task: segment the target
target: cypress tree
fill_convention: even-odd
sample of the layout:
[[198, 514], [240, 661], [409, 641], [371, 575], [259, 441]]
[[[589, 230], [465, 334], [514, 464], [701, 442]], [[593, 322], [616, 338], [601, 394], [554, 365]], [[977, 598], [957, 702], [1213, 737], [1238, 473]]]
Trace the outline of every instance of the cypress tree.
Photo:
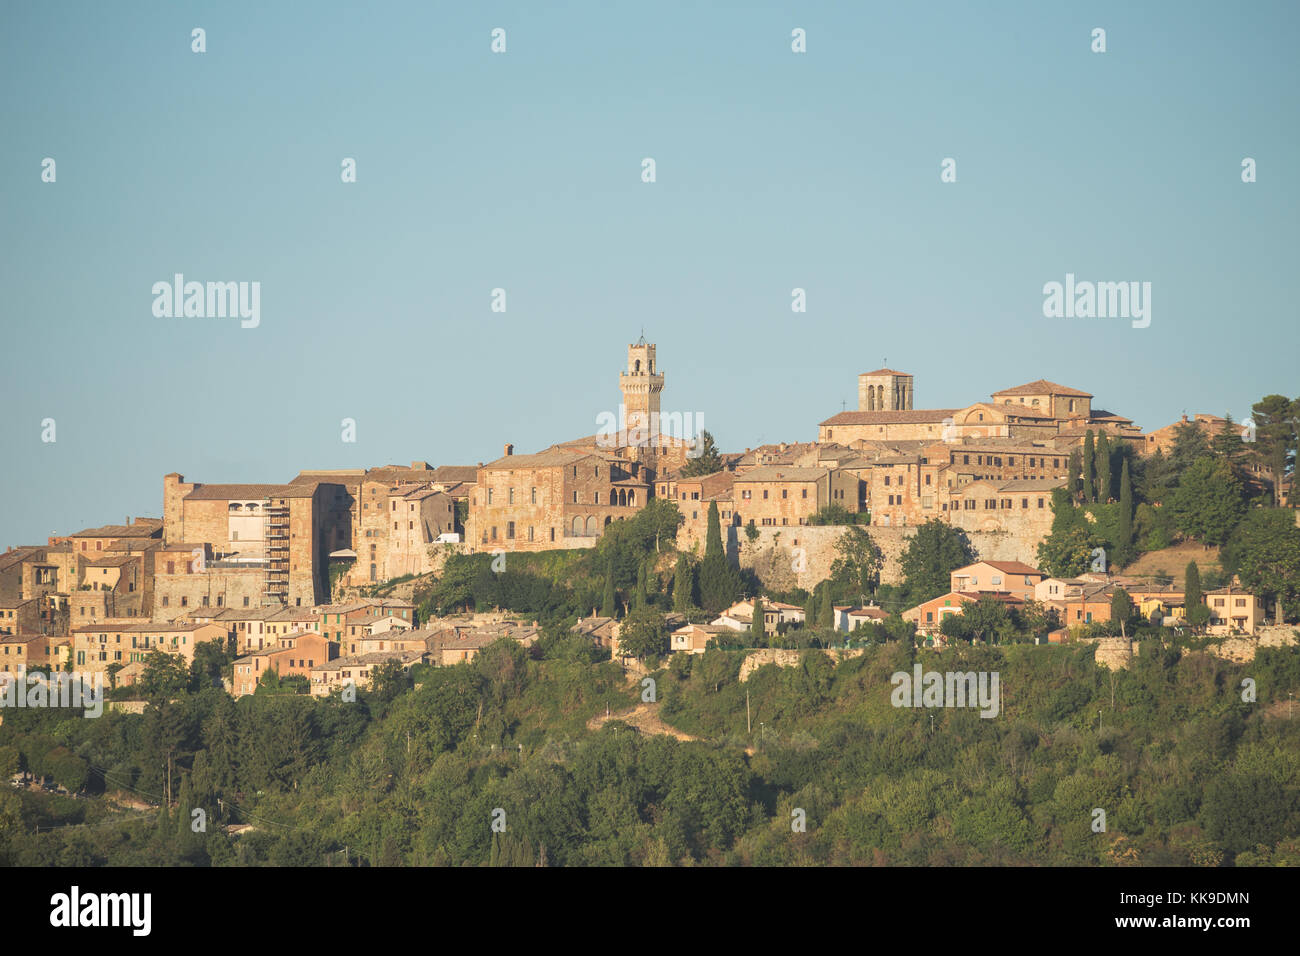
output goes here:
[[646, 564], [643, 562], [638, 565], [638, 573], [635, 597], [635, 606], [638, 608], [645, 608], [648, 602]]
[[1133, 506], [1132, 491], [1128, 460], [1126, 456], [1122, 465], [1120, 485], [1120, 511], [1118, 529], [1121, 564], [1127, 564], [1134, 556]]
[[1085, 501], [1095, 501], [1095, 451], [1093, 434], [1090, 428], [1085, 435], [1082, 457], [1083, 488]]
[[1184, 584], [1184, 604], [1187, 623], [1194, 627], [1198, 627], [1208, 622], [1210, 615], [1208, 606], [1204, 603], [1204, 599], [1198, 565], [1193, 561], [1186, 566]]
[[673, 587], [673, 611], [684, 614], [688, 612], [692, 604], [693, 576], [689, 562], [685, 554], [679, 554], [674, 572]]
[[607, 568], [602, 605], [601, 616], [613, 618], [616, 612], [616, 596], [614, 582], [614, 563], [611, 555]]
[[1100, 433], [1096, 448], [1096, 479], [1097, 483], [1096, 500], [1104, 504], [1110, 501], [1112, 488], [1111, 477], [1110, 448], [1107, 435], [1104, 431]]
[[818, 623], [818, 627], [834, 629], [834, 609], [829, 582], [824, 584]]
[[805, 603], [804, 608], [805, 617], [804, 622], [806, 627], [812, 627], [816, 624], [819, 606], [816, 590], [814, 589]]
[[723, 547], [717, 506], [716, 502], [711, 502], [708, 514], [708, 523], [705, 554], [699, 570], [699, 587], [700, 601], [704, 608], [712, 613], [718, 613], [735, 601], [740, 591], [740, 578], [730, 566]]
[[1196, 561], [1192, 561], [1186, 566], [1184, 586], [1185, 606], [1188, 612], [1202, 601], [1202, 594], [1199, 570]]
[[1070, 452], [1068, 464], [1068, 488], [1071, 502], [1077, 502], [1082, 492], [1081, 461], [1081, 452], [1076, 449]]
[[708, 512], [707, 519], [706, 544], [704, 558], [705, 562], [714, 557], [725, 557], [722, 544], [719, 513], [716, 501], [711, 501]]
[[751, 632], [754, 646], [765, 646], [765, 611], [761, 596], [757, 596], [754, 600], [751, 625]]

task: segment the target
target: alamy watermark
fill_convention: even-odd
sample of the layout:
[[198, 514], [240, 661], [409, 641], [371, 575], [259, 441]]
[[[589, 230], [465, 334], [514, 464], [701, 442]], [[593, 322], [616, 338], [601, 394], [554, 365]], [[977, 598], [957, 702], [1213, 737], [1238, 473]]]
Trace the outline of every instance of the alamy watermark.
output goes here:
[[[688, 412], [633, 412], [629, 415], [624, 404], [620, 403], [617, 414], [610, 411], [600, 412], [596, 417], [596, 445], [602, 448], [637, 447], [669, 448], [680, 445], [686, 446], [686, 458], [699, 458], [703, 453], [703, 414]], [[686, 432], [694, 432], [695, 439], [685, 439]], [[670, 433], [663, 430], [665, 426], [671, 428]]]
[[24, 671], [17, 674], [0, 673], [0, 708], [83, 708], [85, 718], [97, 718], [102, 715], [104, 702], [103, 673], [83, 674], [75, 672], [58, 672], [50, 677], [40, 672], [30, 673]]
[[1067, 273], [1064, 284], [1054, 281], [1047, 282], [1042, 290], [1044, 296], [1043, 315], [1049, 318], [1131, 318], [1133, 328], [1147, 328], [1151, 321], [1151, 281], [1106, 282], [1076, 281], [1074, 273]]
[[153, 284], [151, 292], [155, 297], [152, 308], [154, 316], [160, 318], [213, 318], [240, 317], [242, 328], [256, 328], [260, 323], [260, 281], [199, 282], [195, 281], [186, 282], [183, 273], [176, 273], [172, 282], [160, 281]]
[[995, 718], [1000, 711], [1000, 677], [998, 672], [923, 672], [919, 663], [914, 666], [913, 675], [902, 671], [892, 674], [890, 681], [894, 688], [890, 699], [894, 707], [958, 708], [979, 707], [981, 718]]

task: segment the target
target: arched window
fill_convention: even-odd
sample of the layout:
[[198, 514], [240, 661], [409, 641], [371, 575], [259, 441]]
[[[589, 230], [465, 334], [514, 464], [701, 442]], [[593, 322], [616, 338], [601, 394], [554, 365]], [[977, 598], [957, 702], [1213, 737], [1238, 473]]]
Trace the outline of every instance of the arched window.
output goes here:
[[597, 536], [599, 532], [598, 518], [595, 516], [588, 516], [586, 524], [587, 532], [588, 536]]
[[627, 495], [625, 489], [618, 489], [618, 504], [621, 506], [627, 506]]
[[581, 536], [583, 533], [583, 518], [580, 516], [574, 516], [572, 524], [572, 532], [574, 536]]
[[627, 505], [635, 507], [636, 503], [635, 498], [635, 490], [628, 490]]
[[634, 361], [634, 372], [640, 372], [641, 368], [641, 361], [638, 359]]

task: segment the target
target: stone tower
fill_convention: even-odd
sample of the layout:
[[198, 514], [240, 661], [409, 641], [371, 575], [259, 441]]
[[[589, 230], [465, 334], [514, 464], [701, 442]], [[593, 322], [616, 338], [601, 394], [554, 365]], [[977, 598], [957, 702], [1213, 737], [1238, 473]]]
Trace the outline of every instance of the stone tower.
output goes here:
[[859, 411], [886, 411], [909, 410], [913, 409], [913, 375], [883, 368], [873, 372], [864, 373], [859, 376]]
[[655, 370], [655, 345], [647, 343], [643, 334], [638, 341], [628, 347], [628, 359], [626, 371], [620, 374], [620, 385], [626, 417], [626, 428], [630, 434], [636, 429], [653, 444], [658, 438], [661, 393], [664, 386], [664, 376]]

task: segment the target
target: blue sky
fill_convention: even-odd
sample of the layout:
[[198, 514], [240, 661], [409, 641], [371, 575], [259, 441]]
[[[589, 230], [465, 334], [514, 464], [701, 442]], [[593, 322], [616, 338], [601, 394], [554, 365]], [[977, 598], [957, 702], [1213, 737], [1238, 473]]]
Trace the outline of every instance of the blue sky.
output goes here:
[[[161, 511], [161, 475], [175, 470], [196, 481], [286, 481], [303, 468], [491, 461], [509, 440], [522, 452], [595, 431], [597, 414], [616, 409], [625, 348], [645, 329], [665, 374], [664, 409], [697, 412], [725, 449], [816, 437], [816, 423], [856, 401], [856, 374], [886, 364], [915, 374], [917, 407], [957, 407], [1041, 376], [1095, 393], [1097, 404], [1153, 429], [1191, 411], [1244, 414], [1266, 392], [1300, 393], [1296, 294], [1300, 4], [1116, 3], [873, 4], [407, 3], [339, 4], [9, 3], [0, 10], [0, 219], [3, 223], [0, 455], [0, 547]], [[1042, 286], [1070, 272], [1085, 280], [1152, 282], [1152, 323], [1042, 317]], [[151, 286], [179, 272], [194, 280], [261, 282], [261, 326], [248, 330], [232, 319], [155, 318]], [[1258, 161], [1258, 183], [1241, 183], [1242, 157]], [[507, 30], [507, 53], [489, 52], [492, 28]], [[807, 30], [807, 54], [790, 52], [792, 28]], [[1107, 53], [1090, 52], [1092, 28], [1107, 29]], [[342, 158], [357, 159], [357, 183], [340, 182]], [[792, 288], [807, 289], [808, 312], [791, 313]], [[191, 53], [191, 28], [206, 29], [207, 53]], [[939, 182], [944, 157], [957, 160], [957, 183]], [[641, 183], [642, 157], [656, 159], [657, 183]], [[507, 313], [489, 311], [495, 287], [507, 290]], [[341, 419], [357, 420], [357, 442], [341, 442]], [[56, 159], [57, 182], [41, 182], [42, 158]], [[56, 419], [57, 442], [41, 442], [42, 419]]]

